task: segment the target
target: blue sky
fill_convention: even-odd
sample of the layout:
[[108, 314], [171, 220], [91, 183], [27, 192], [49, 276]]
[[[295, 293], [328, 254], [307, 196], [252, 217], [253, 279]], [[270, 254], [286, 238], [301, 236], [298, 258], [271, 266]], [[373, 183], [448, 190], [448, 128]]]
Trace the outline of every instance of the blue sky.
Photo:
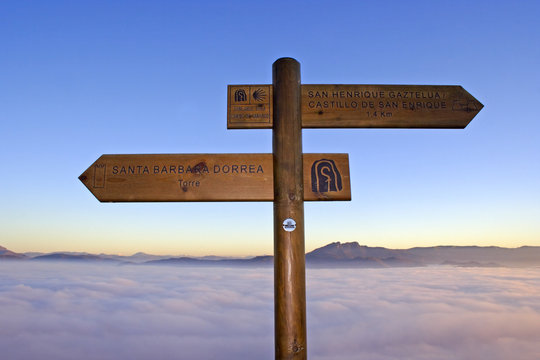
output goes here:
[[271, 83], [271, 64], [280, 57], [295, 57], [302, 65], [302, 83], [461, 85], [486, 106], [465, 130], [414, 130], [322, 129], [303, 131], [303, 152], [344, 152], [350, 155], [352, 202], [307, 203], [305, 213], [307, 251], [334, 241], [357, 241], [366, 245], [402, 248], [443, 244], [516, 246], [540, 244], [540, 129], [537, 105], [540, 92], [539, 2], [529, 1], [416, 1], [412, 2], [298, 1], [247, 2], [119, 1], [3, 1], [0, 5], [0, 217], [0, 244], [15, 251], [85, 251], [129, 254], [138, 251], [157, 253], [242, 255], [272, 253], [272, 203], [182, 203], [100, 204], [76, 178], [102, 154], [169, 153], [271, 153], [271, 130], [226, 130], [226, 85]]

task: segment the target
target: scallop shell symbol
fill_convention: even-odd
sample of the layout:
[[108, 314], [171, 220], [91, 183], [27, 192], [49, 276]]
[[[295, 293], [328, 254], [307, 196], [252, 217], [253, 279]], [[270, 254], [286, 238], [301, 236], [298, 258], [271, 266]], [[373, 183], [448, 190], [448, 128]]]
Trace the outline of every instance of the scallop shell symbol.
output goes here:
[[252, 95], [255, 101], [261, 102], [265, 100], [266, 98], [266, 94], [264, 90], [265, 89], [259, 88], [258, 89], [254, 91]]

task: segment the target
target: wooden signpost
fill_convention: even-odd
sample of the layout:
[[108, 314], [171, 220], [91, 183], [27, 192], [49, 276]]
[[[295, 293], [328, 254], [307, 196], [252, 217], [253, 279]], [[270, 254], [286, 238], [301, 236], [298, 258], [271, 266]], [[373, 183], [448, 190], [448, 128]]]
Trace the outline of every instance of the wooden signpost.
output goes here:
[[[101, 155], [79, 178], [100, 202], [156, 202], [221, 201], [274, 201], [273, 170], [273, 154], [150, 154], [148, 155]], [[304, 201], [330, 200], [351, 200], [348, 154], [303, 154], [303, 167], [304, 172], [303, 185], [305, 190]]]
[[[482, 109], [483, 105], [460, 86], [408, 85], [301, 85], [302, 128], [450, 128], [460, 129], [465, 128], [478, 112]], [[238, 85], [229, 85], [228, 108], [228, 129], [272, 128], [272, 114], [273, 100], [270, 96], [262, 98], [258, 101], [251, 99], [252, 105], [242, 105], [234, 95], [239, 91], [250, 91], [254, 93], [260, 89], [268, 89], [269, 85], [246, 86]]]
[[103, 155], [78, 178], [101, 202], [159, 201], [274, 201], [274, 282], [275, 304], [275, 359], [307, 359], [305, 282], [304, 201], [331, 200], [350, 200], [351, 194], [347, 154], [302, 154], [302, 128], [464, 128], [484, 106], [460, 86], [406, 85], [301, 85], [300, 64], [292, 58], [280, 58], [273, 65], [273, 85], [228, 85], [227, 125], [229, 129], [273, 129], [273, 154], [187, 154], [145, 155]]

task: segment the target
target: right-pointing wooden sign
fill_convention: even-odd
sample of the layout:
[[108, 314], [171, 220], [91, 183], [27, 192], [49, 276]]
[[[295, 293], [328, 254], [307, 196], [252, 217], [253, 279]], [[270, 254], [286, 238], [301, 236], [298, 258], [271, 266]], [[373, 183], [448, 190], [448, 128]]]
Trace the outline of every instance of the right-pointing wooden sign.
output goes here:
[[[418, 85], [301, 85], [302, 128], [450, 128], [460, 129], [465, 128], [474, 117], [484, 106], [460, 86]], [[229, 85], [228, 108], [228, 129], [272, 128], [272, 87], [268, 85]], [[260, 97], [261, 92], [268, 96]]]

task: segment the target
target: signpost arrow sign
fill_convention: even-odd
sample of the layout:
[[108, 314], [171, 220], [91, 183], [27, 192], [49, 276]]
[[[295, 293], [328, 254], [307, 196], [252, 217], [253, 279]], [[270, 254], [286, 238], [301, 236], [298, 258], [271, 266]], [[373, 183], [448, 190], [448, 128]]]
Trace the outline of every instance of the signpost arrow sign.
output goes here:
[[[464, 129], [484, 106], [460, 86], [426, 85], [301, 85], [301, 100], [302, 128], [435, 128]], [[271, 85], [229, 85], [228, 110], [228, 129], [255, 128], [273, 128], [272, 116], [273, 100], [272, 96], [253, 98], [257, 91], [272, 94]], [[240, 91], [246, 92], [246, 101], [241, 101], [236, 95]]]
[[[100, 202], [177, 202], [202, 201], [274, 201], [273, 174], [273, 154], [153, 154], [151, 155], [103, 155], [82, 174], [79, 178]], [[308, 201], [327, 200], [331, 201], [351, 199], [348, 154], [303, 154], [304, 180], [304, 200]]]

